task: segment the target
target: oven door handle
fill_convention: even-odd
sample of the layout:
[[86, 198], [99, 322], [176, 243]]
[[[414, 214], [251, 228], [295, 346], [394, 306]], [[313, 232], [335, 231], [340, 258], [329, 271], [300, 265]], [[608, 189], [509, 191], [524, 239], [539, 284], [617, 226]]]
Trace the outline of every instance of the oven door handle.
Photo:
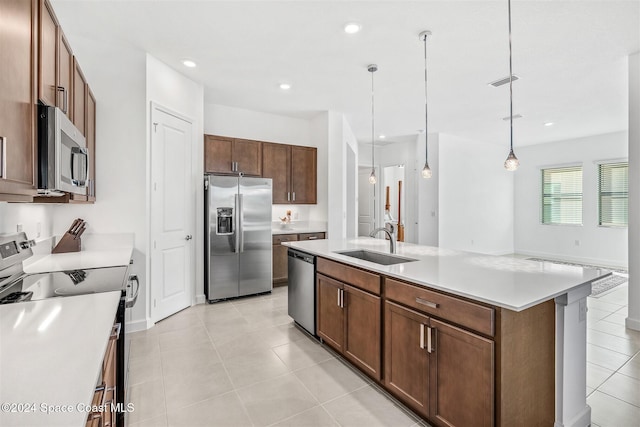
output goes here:
[[[140, 285], [139, 284], [139, 280], [138, 276], [134, 274], [129, 276], [129, 282], [135, 282], [136, 286], [135, 288], [135, 292], [131, 298], [127, 298], [125, 304], [125, 308], [130, 308], [134, 306], [137, 300]], [[127, 286], [132, 286], [131, 284]]]

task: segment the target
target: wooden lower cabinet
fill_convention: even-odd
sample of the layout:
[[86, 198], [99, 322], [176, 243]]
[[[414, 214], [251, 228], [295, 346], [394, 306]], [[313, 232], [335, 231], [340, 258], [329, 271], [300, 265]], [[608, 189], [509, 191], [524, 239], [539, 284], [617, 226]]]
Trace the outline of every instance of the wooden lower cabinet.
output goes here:
[[272, 235], [272, 282], [274, 286], [282, 286], [287, 284], [288, 280], [288, 247], [280, 245], [283, 242], [287, 242], [291, 241], [325, 239], [325, 232], [318, 232], [316, 233], [286, 234]]
[[494, 343], [487, 339], [386, 300], [385, 305], [385, 384], [389, 390], [417, 413], [429, 419], [431, 423], [444, 426], [494, 426]]
[[103, 361], [101, 372], [101, 376], [91, 404], [94, 411], [88, 415], [86, 425], [87, 427], [91, 426], [112, 427], [116, 425], [117, 414], [116, 410], [117, 380], [117, 342], [120, 331], [120, 325], [116, 323], [113, 327], [109, 340]]
[[376, 380], [381, 381], [381, 308], [380, 297], [328, 277], [317, 274], [318, 310], [317, 316], [318, 334], [326, 343], [341, 353], [364, 372]]

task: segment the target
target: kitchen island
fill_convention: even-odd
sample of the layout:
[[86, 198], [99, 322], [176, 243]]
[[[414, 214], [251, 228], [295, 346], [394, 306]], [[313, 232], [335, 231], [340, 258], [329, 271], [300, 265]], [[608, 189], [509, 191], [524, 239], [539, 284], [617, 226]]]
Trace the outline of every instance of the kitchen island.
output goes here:
[[586, 402], [586, 297], [591, 293], [591, 282], [611, 274], [607, 270], [590, 269], [399, 243], [396, 255], [407, 259], [392, 266], [348, 256], [344, 252], [364, 249], [376, 253], [388, 253], [389, 241], [367, 238], [348, 240], [325, 240], [286, 243], [286, 245], [317, 256], [317, 325], [320, 338], [416, 412], [435, 425], [531, 425], [586, 426], [590, 424], [590, 409]]

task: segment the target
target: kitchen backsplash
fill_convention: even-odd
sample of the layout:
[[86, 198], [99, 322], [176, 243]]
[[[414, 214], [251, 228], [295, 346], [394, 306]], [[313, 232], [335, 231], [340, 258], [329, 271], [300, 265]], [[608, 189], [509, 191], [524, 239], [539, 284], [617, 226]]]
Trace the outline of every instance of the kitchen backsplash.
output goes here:
[[52, 217], [51, 213], [53, 206], [43, 204], [39, 205], [32, 204], [0, 202], [0, 234], [11, 234], [20, 231], [24, 231], [29, 239], [39, 240], [51, 237], [53, 233]]

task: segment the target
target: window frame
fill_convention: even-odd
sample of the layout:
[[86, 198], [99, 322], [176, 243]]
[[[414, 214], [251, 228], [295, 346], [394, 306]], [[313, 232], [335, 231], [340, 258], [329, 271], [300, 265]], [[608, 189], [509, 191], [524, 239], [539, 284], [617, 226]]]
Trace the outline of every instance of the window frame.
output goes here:
[[[583, 163], [568, 163], [566, 164], [547, 165], [539, 167], [539, 181], [540, 187], [538, 195], [539, 199], [539, 221], [540, 225], [547, 226], [584, 227], [584, 167]], [[580, 167], [582, 188], [580, 201], [581, 205], [580, 213], [581, 213], [580, 223], [544, 222], [544, 202], [545, 194], [544, 181], [545, 171], [551, 170], [574, 169]]]
[[[609, 224], [602, 224], [601, 207], [601, 202], [602, 198], [601, 191], [601, 166], [607, 165], [626, 164], [627, 169], [628, 171], [629, 163], [627, 158], [622, 158], [618, 159], [609, 159], [595, 162], [596, 166], [596, 177], [597, 191], [596, 189], [597, 197], [597, 227], [608, 228], [623, 229], [628, 228], [628, 214], [627, 217], [627, 223], [623, 225]], [[627, 177], [627, 210], [628, 208], [628, 201], [629, 197], [628, 184], [628, 174]]]

